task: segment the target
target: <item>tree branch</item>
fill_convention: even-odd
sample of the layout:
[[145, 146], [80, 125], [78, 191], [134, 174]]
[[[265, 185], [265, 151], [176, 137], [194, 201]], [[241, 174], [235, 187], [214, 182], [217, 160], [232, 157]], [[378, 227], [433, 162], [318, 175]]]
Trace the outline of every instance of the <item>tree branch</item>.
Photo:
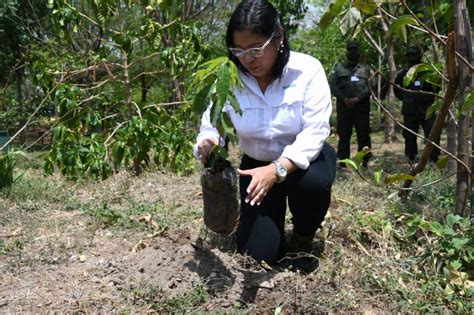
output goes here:
[[[401, 0], [402, 5], [405, 7], [410, 14], [428, 33], [435, 38], [445, 46], [449, 45], [448, 44], [446, 40], [445, 42], [440, 36], [440, 35], [434, 32], [420, 20], [417, 16], [408, 6], [406, 2], [406, 0]], [[455, 56], [461, 60], [469, 68], [471, 72], [474, 72], [474, 67], [466, 58], [456, 51], [455, 52]], [[448, 35], [448, 39], [449, 41], [449, 37]]]
[[[438, 139], [441, 133], [444, 122], [449, 111], [450, 105], [454, 100], [456, 95], [458, 84], [457, 72], [455, 56], [455, 32], [450, 32], [448, 36], [447, 45], [447, 56], [446, 58], [448, 78], [449, 80], [441, 108], [437, 116], [433, 127], [428, 138], [431, 141], [427, 143], [421, 155], [420, 160], [410, 172], [410, 175], [415, 176], [423, 171], [427, 163], [429, 156], [433, 149], [433, 143], [435, 139]], [[405, 180], [403, 187], [407, 188], [411, 186], [413, 180]], [[399, 194], [400, 197], [407, 197], [407, 190], [401, 190]], [[469, 175], [472, 176], [471, 171], [463, 162], [462, 164], [468, 171]], [[457, 162], [461, 162], [458, 158]]]

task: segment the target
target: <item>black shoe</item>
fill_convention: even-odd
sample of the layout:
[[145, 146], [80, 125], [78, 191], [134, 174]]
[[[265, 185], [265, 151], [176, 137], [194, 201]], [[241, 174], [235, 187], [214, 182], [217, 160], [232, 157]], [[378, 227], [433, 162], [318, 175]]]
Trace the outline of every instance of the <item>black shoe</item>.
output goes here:
[[416, 155], [409, 155], [408, 158], [410, 163], [413, 164], [418, 162]]
[[295, 232], [293, 232], [290, 242], [286, 251], [285, 257], [280, 261], [280, 265], [291, 270], [298, 271], [303, 273], [308, 274], [314, 271], [318, 267], [319, 263], [319, 258], [316, 256], [323, 252], [319, 243], [318, 246], [314, 246], [313, 241], [314, 237], [310, 236], [302, 236]]

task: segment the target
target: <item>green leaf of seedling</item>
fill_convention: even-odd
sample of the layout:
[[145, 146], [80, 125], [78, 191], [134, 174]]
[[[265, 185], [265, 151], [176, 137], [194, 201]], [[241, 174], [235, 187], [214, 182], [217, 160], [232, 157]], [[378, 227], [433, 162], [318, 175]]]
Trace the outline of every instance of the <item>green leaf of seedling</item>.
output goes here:
[[229, 101], [231, 105], [234, 109], [237, 114], [241, 115], [242, 113], [242, 111], [238, 102], [234, 95], [229, 95], [228, 101]]
[[384, 182], [389, 185], [395, 183], [407, 180], [410, 180], [415, 181], [416, 179], [417, 178], [413, 176], [408, 174], [398, 173], [396, 174], [390, 175], [385, 178]]
[[219, 145], [215, 145], [210, 151], [206, 162], [205, 167], [217, 172], [221, 171], [231, 164], [228, 162], [227, 157], [228, 159], [228, 154], [227, 150], [226, 150]]
[[231, 143], [235, 143], [238, 141], [237, 140], [233, 126], [232, 122], [230, 119], [230, 118], [226, 112], [224, 112], [223, 115], [222, 124], [226, 135]]
[[225, 138], [226, 134], [225, 131], [224, 122], [223, 124], [223, 119], [219, 119], [221, 120], [218, 120], [216, 125], [215, 126], [220, 136], [220, 137]]
[[193, 107], [192, 108], [194, 112], [200, 115], [206, 110], [209, 104], [209, 96], [210, 92], [214, 85], [210, 84], [201, 89], [197, 94], [193, 103]]
[[217, 70], [220, 65], [227, 62], [228, 58], [226, 57], [219, 57], [214, 59], [213, 59], [202, 64], [199, 69], [196, 73], [191, 84], [190, 85], [190, 89], [194, 88], [194, 86], [199, 86], [206, 82], [210, 84], [214, 81]]
[[219, 103], [217, 97], [217, 95], [212, 95], [212, 104], [210, 116], [211, 118], [211, 123], [213, 126], [217, 126], [218, 122], [220, 119], [222, 114], [223, 104]]
[[228, 67], [227, 64], [222, 64], [219, 69], [217, 73], [216, 91], [218, 99], [218, 103], [219, 103], [222, 108], [226, 102], [227, 98], [229, 94], [230, 76], [230, 72]]
[[243, 88], [243, 84], [240, 78], [238, 67], [232, 61], [228, 60], [227, 63], [230, 74], [230, 78], [231, 78], [230, 82], [231, 86], [231, 91], [234, 92], [236, 88], [240, 88], [239, 89]]

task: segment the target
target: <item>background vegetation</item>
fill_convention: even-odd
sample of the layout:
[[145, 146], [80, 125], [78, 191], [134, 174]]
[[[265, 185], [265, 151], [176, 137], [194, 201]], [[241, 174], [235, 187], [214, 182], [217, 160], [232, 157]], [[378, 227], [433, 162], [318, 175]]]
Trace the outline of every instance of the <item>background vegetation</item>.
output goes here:
[[[50, 207], [65, 211], [77, 209], [106, 227], [117, 226], [125, 230], [137, 228], [135, 221], [128, 219], [139, 211], [150, 212], [165, 227], [187, 220], [179, 214], [173, 219], [164, 219], [157, 209], [149, 209], [150, 205], [131, 203], [124, 209], [110, 207], [105, 197], [86, 204], [77, 200], [67, 189], [103, 181], [125, 169], [138, 176], [145, 172], [158, 169], [184, 176], [195, 176], [198, 170], [192, 155], [192, 147], [199, 124], [199, 117], [192, 111], [192, 103], [200, 87], [191, 84], [202, 63], [226, 55], [223, 38], [226, 20], [237, 1], [139, 0], [51, 0], [47, 2], [30, 0], [7, 0], [0, 3], [0, 146], [0, 183], [2, 206], [1, 228], [6, 229], [15, 221], [10, 210], [27, 213]], [[394, 73], [403, 63], [403, 51], [408, 43], [416, 43], [425, 49], [424, 61], [433, 81], [443, 89], [432, 111], [437, 112], [445, 99], [448, 86], [445, 56], [451, 53], [446, 47], [448, 33], [454, 30], [458, 36], [456, 52], [459, 80], [455, 102], [449, 101], [451, 113], [446, 122], [446, 136], [443, 135], [444, 161], [450, 160], [451, 168], [439, 170], [429, 166], [418, 175], [408, 198], [398, 198], [400, 185], [411, 171], [391, 150], [378, 152], [378, 158], [369, 172], [357, 171], [339, 179], [335, 186], [334, 208], [335, 238], [328, 257], [351, 272], [355, 283], [370, 296], [386, 295], [395, 298], [400, 311], [441, 311], [466, 312], [473, 307], [474, 242], [470, 220], [470, 202], [471, 173], [469, 147], [471, 108], [474, 103], [472, 88], [472, 46], [466, 45], [474, 10], [466, 1], [433, 0], [410, 3], [403, 1], [343, 1], [273, 1], [283, 14], [289, 30], [292, 48], [319, 58], [328, 74], [344, 57], [345, 41], [356, 37], [363, 45], [365, 62], [372, 65], [377, 83], [373, 95], [373, 123], [380, 143], [397, 143], [399, 106], [390, 93]], [[13, 259], [22, 253], [26, 240], [0, 238], [0, 258]], [[347, 240], [365, 254], [379, 253], [378, 260], [359, 257], [350, 268], [342, 265]], [[344, 309], [357, 310], [349, 298]], [[191, 208], [192, 215], [199, 218], [199, 208]], [[25, 164], [25, 156], [35, 162]]]

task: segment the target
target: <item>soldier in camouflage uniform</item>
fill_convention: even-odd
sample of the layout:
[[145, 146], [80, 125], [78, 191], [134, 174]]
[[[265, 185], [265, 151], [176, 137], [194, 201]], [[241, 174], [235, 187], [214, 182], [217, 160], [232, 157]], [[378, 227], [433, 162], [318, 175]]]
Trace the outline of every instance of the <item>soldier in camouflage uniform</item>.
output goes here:
[[[408, 62], [408, 66], [402, 69], [397, 75], [395, 83], [404, 89], [395, 87], [395, 96], [402, 101], [402, 112], [404, 119], [404, 125], [413, 131], [418, 132], [420, 125], [423, 130], [425, 137], [428, 137], [434, 124], [435, 118], [435, 114], [426, 119], [426, 110], [434, 103], [435, 99], [434, 93], [437, 93], [439, 89], [421, 78], [423, 73], [417, 72], [416, 77], [413, 78], [408, 86], [404, 86], [403, 80], [411, 68], [421, 63], [421, 49], [416, 46], [409, 46], [405, 54], [406, 58]], [[405, 153], [411, 163], [416, 162], [418, 153], [417, 140], [417, 136], [410, 132], [404, 129], [403, 134], [405, 141]], [[440, 150], [434, 147], [430, 157], [431, 161], [436, 162], [440, 154]], [[418, 91], [430, 92], [431, 94], [416, 92]], [[439, 145], [439, 139], [435, 142]]]
[[[370, 127], [370, 112], [369, 67], [359, 62], [360, 56], [360, 46], [358, 42], [350, 41], [346, 47], [346, 53], [347, 61], [336, 66], [332, 74], [331, 87], [332, 94], [337, 98], [337, 132], [339, 139], [337, 154], [337, 159], [345, 159], [350, 157], [350, 141], [354, 125], [356, 130], [358, 149], [359, 152], [365, 147], [371, 148]], [[366, 168], [371, 154], [364, 156], [363, 165]], [[346, 166], [341, 163], [340, 167]]]

